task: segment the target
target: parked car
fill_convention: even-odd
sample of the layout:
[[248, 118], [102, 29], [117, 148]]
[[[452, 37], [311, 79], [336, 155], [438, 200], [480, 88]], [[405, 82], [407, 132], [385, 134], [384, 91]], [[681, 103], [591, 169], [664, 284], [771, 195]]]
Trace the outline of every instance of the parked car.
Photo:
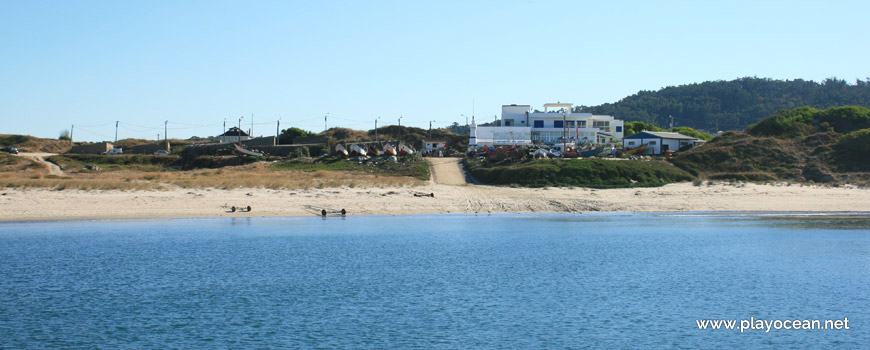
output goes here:
[[15, 147], [5, 147], [1, 150], [12, 154], [19, 154], [19, 150]]
[[123, 152], [122, 148], [114, 148], [106, 152], [102, 152], [101, 154], [105, 155], [109, 155], [122, 154]]
[[154, 152], [154, 155], [168, 155], [171, 153], [165, 150], [159, 150]]

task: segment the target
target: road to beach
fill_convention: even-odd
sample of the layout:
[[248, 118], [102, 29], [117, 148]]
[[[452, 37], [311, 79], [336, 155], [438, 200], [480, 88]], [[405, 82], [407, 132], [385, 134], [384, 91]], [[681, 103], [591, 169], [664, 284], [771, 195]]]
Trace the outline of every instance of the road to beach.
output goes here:
[[[431, 182], [419, 187], [362, 188], [358, 187], [294, 189], [275, 190], [260, 188], [220, 189], [184, 189], [137, 191], [99, 191], [32, 189], [0, 189], [0, 221], [129, 218], [287, 216], [319, 216], [320, 209], [335, 210], [346, 209], [350, 215], [393, 215], [459, 213], [475, 214], [498, 213], [567, 212], [657, 212], [710, 211], [870, 212], [870, 190], [851, 186], [828, 187], [787, 184], [764, 185], [749, 183], [721, 183], [696, 186], [691, 183], [681, 183], [652, 188], [627, 188], [600, 190], [584, 188], [517, 188], [475, 185], [466, 183], [458, 158], [429, 158], [433, 174]], [[230, 212], [229, 206], [245, 207], [250, 205], [253, 209], [250, 213]]]
[[467, 183], [466, 175], [461, 165], [461, 158], [452, 158], [432, 157], [426, 159], [430, 166], [430, 171], [432, 175], [432, 180], [435, 184], [450, 185], [466, 185]]
[[19, 156], [28, 158], [33, 160], [44, 165], [49, 169], [50, 175], [63, 176], [64, 174], [61, 168], [57, 165], [53, 163], [46, 161], [45, 158], [52, 156], [57, 154], [55, 153], [27, 153], [21, 152]]

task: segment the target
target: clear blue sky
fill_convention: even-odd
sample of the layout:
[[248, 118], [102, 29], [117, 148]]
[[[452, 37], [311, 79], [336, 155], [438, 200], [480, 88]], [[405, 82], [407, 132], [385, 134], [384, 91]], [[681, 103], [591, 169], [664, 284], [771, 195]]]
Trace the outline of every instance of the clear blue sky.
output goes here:
[[530, 104], [536, 107], [558, 101], [590, 106], [615, 101], [639, 91], [712, 80], [729, 80], [746, 76], [820, 81], [833, 76], [852, 82], [870, 76], [869, 1], [542, 1], [538, 2], [416, 1], [29, 1], [0, 1], [0, 114], [3, 120], [0, 132], [55, 138], [75, 123], [75, 140], [113, 140], [116, 120], [121, 122], [119, 138], [156, 138], [168, 119], [170, 138], [216, 135], [243, 116], [244, 129], [249, 129], [253, 112], [255, 135], [274, 135], [278, 118], [282, 127], [295, 126], [318, 132], [323, 130], [323, 116], [329, 112], [329, 125], [369, 130], [380, 115], [379, 125], [395, 124], [402, 114], [402, 124], [421, 127], [449, 125], [475, 113], [479, 120], [490, 121], [504, 103]]

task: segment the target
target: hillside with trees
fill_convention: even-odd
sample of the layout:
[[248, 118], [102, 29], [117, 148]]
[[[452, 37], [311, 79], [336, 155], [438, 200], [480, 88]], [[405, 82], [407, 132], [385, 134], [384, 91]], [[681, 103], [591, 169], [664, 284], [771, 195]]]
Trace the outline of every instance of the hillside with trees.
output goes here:
[[574, 112], [582, 112], [609, 115], [628, 121], [637, 121], [664, 126], [670, 125], [672, 115], [675, 126], [682, 126], [713, 133], [718, 130], [741, 130], [781, 110], [789, 110], [804, 106], [822, 109], [839, 106], [850, 105], [870, 107], [870, 77], [866, 80], [858, 80], [853, 84], [832, 77], [819, 83], [805, 80], [777, 80], [749, 77], [728, 81], [715, 81], [668, 87], [655, 91], [641, 91], [614, 103], [608, 103], [596, 106], [577, 106]]

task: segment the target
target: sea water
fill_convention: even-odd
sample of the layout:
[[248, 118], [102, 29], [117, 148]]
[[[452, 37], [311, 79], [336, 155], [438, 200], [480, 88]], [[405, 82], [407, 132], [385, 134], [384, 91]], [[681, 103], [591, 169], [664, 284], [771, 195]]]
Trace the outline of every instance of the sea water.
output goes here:
[[[866, 348], [870, 340], [870, 220], [868, 216], [699, 215], [646, 214], [451, 215], [129, 220], [0, 223], [0, 349], [42, 348], [338, 348], [674, 348], [736, 347], [741, 348]], [[709, 320], [753, 320], [847, 320], [849, 329], [702, 329], [698, 323]]]

